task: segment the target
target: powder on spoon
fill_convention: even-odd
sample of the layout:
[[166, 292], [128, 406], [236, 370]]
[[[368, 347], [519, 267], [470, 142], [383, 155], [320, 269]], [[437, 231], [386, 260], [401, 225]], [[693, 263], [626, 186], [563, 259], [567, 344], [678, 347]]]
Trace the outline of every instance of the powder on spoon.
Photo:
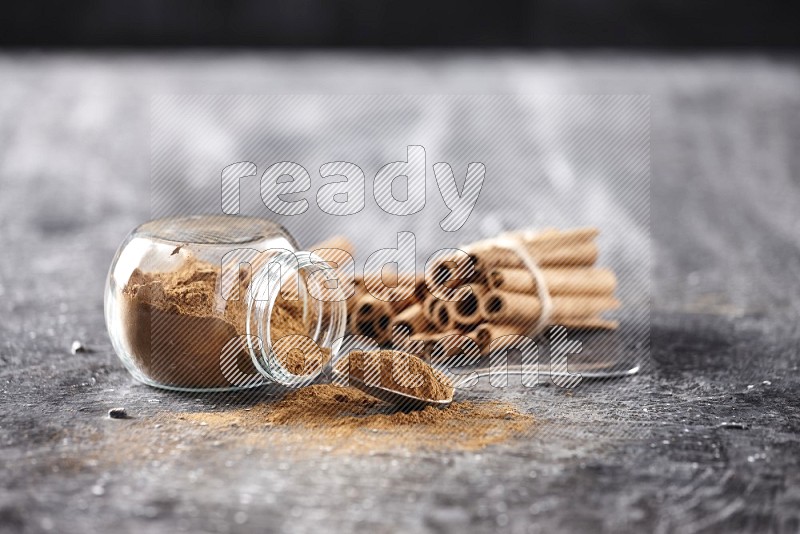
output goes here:
[[336, 372], [346, 377], [349, 376], [366, 384], [376, 386], [425, 400], [438, 401], [452, 399], [454, 391], [451, 381], [440, 372], [416, 356], [394, 350], [381, 350], [377, 351], [353, 351], [336, 363]]

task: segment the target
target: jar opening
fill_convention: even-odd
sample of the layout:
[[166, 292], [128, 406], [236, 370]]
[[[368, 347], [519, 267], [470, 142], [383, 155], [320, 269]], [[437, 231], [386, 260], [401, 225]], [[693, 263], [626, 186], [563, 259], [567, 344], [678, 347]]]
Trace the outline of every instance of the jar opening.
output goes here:
[[262, 374], [277, 382], [290, 387], [299, 387], [315, 379], [337, 356], [343, 340], [339, 337], [345, 328], [346, 310], [342, 288], [335, 275], [335, 270], [319, 257], [307, 252], [283, 251], [254, 273], [248, 292], [247, 315], [246, 323], [249, 349], [255, 366]]

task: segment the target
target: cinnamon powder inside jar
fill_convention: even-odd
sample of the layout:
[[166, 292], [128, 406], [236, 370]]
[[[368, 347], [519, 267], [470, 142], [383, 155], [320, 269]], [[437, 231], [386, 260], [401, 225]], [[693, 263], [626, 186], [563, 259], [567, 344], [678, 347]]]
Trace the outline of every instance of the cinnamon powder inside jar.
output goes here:
[[[179, 269], [168, 272], [145, 272], [135, 268], [122, 292], [122, 309], [126, 334], [135, 365], [151, 380], [165, 386], [195, 388], [224, 388], [233, 385], [222, 371], [221, 358], [225, 354], [234, 359], [239, 372], [249, 375], [257, 374], [243, 338], [236, 339], [246, 334], [246, 298], [224, 300], [219, 290], [219, 266], [203, 262], [189, 256]], [[307, 335], [308, 331], [303, 321], [303, 303], [279, 297], [274, 306], [271, 319], [271, 337], [273, 342], [292, 334]], [[301, 375], [310, 373], [321, 368], [328, 356], [327, 350], [310, 353], [308, 358], [303, 350], [284, 350], [276, 353], [286, 369], [293, 374]], [[245, 277], [241, 277], [243, 287], [249, 282]]]

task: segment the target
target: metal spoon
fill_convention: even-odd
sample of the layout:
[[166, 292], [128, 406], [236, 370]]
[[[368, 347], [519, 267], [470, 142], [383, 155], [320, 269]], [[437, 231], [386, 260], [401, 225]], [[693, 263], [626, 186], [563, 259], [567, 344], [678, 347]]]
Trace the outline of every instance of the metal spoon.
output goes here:
[[441, 400], [433, 400], [421, 398], [399, 392], [380, 386], [368, 384], [352, 376], [347, 379], [347, 384], [371, 396], [388, 403], [394, 405], [401, 411], [412, 411], [421, 410], [429, 406], [440, 408], [444, 408], [452, 403], [452, 398]]
[[[452, 403], [453, 398], [441, 400], [431, 400], [413, 396], [389, 389], [381, 386], [368, 384], [352, 376], [346, 377], [348, 384], [375, 398], [394, 405], [403, 411], [421, 410], [429, 406], [444, 408]], [[598, 369], [596, 365], [582, 369], [579, 365], [567, 372], [540, 371], [538, 376], [561, 377], [573, 377], [579, 373], [582, 378], [595, 380], [606, 379], [616, 379], [632, 376], [640, 372], [640, 366], [636, 364], [612, 366]], [[467, 379], [471, 380], [492, 375], [517, 375], [530, 373], [520, 366], [510, 366], [505, 370], [494, 370], [485, 367], [479, 368], [462, 367], [458, 370], [472, 371], [469, 375], [459, 382], [463, 384]], [[458, 380], [454, 385], [454, 393], [459, 384]], [[343, 375], [334, 369], [335, 374]]]

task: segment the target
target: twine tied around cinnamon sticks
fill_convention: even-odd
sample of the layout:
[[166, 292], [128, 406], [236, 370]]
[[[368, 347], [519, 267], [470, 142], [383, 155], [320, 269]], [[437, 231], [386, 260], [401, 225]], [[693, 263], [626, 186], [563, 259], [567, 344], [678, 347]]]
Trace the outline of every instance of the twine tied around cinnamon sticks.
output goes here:
[[[521, 240], [515, 239], [510, 234], [504, 234], [492, 241], [495, 246], [512, 251], [517, 255], [535, 283], [536, 294], [541, 304], [541, 310], [535, 323], [528, 333], [529, 335], [534, 336], [538, 335], [549, 325], [549, 321], [553, 310], [553, 303], [545, 277], [537, 262], [522, 244]], [[479, 246], [483, 242], [477, 242], [472, 248]]]

